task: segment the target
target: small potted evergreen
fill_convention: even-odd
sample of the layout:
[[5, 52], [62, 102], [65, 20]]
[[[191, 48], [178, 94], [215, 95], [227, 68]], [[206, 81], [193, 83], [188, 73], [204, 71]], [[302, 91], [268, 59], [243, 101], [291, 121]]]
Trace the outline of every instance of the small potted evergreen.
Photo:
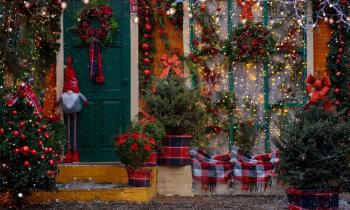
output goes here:
[[346, 111], [336, 111], [335, 106], [327, 96], [330, 91], [330, 82], [327, 77], [322, 80], [317, 80], [311, 76], [308, 77], [308, 92], [313, 95], [306, 107], [296, 112], [281, 120], [279, 124], [280, 132], [280, 137], [274, 142], [280, 151], [280, 163], [278, 167], [279, 179], [291, 186], [287, 191], [289, 205], [290, 209], [296, 208], [309, 209], [334, 209], [338, 207], [338, 195], [340, 190], [350, 183], [348, 175], [349, 171], [350, 143], [350, 125], [347, 120]]
[[155, 145], [155, 139], [147, 137], [145, 133], [134, 132], [130, 133], [131, 132], [127, 132], [117, 138], [115, 143], [116, 151], [117, 156], [121, 162], [125, 165], [128, 173], [129, 181], [129, 186], [140, 187], [146, 187], [150, 186], [150, 177], [151, 173], [150, 169], [142, 168], [145, 162], [150, 156]]
[[158, 155], [157, 151], [158, 151], [165, 137], [165, 130], [163, 124], [159, 122], [160, 121], [156, 119], [152, 116], [145, 112], [140, 112], [140, 113], [137, 118], [131, 124], [130, 128], [130, 132], [139, 132], [145, 133], [146, 136], [155, 140], [155, 146], [152, 151], [149, 158], [145, 161], [144, 166], [155, 166], [157, 165]]
[[167, 136], [160, 151], [159, 163], [164, 165], [181, 166], [190, 164], [190, 159], [189, 150], [193, 136], [193, 132], [195, 129], [197, 123], [201, 121], [204, 115], [204, 111], [202, 107], [198, 105], [200, 99], [198, 94], [196, 91], [192, 90], [185, 85], [185, 78], [181, 78], [177, 76], [169, 74], [169, 75], [158, 82], [153, 90], [147, 93], [146, 102], [146, 111], [152, 115], [164, 125]]

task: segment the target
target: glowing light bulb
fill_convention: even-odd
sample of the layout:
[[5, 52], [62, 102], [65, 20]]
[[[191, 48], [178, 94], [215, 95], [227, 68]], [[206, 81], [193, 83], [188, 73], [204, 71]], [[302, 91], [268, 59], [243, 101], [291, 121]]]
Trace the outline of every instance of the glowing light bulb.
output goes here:
[[133, 19], [134, 23], [139, 23], [140, 19], [139, 21], [139, 17], [134, 17]]
[[61, 5], [61, 7], [64, 11], [67, 7], [67, 3], [66, 2], [62, 2]]
[[85, 4], [89, 4], [90, 2], [90, 0], [83, 0], [81, 1]]

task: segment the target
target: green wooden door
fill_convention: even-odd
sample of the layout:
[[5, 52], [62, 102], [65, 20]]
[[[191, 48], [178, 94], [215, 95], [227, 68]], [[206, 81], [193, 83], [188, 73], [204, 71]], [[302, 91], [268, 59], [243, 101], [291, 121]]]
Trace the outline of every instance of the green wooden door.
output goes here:
[[103, 68], [105, 76], [105, 84], [101, 85], [93, 83], [89, 77], [89, 52], [88, 47], [79, 46], [78, 40], [70, 29], [75, 22], [74, 17], [79, 9], [83, 8], [83, 4], [81, 0], [69, 0], [67, 9], [64, 14], [64, 35], [65, 57], [72, 53], [73, 57], [73, 64], [78, 78], [81, 91], [88, 99], [89, 105], [84, 107], [82, 112], [78, 114], [77, 127], [77, 133], [78, 149], [82, 162], [92, 162], [115, 161], [116, 157], [113, 146], [113, 138], [117, 131], [124, 131], [130, 120], [130, 42], [129, 7], [128, 0], [110, 0], [109, 5], [113, 7], [114, 17], [120, 22], [120, 30], [116, 33], [113, 44], [110, 47], [102, 49], [103, 63]]

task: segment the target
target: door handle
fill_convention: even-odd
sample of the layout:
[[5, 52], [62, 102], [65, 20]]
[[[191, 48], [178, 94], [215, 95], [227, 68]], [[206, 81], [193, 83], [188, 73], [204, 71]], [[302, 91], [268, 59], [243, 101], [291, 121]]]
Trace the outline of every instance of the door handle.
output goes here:
[[125, 86], [129, 84], [129, 80], [127, 79], [123, 79], [122, 81], [122, 85]]

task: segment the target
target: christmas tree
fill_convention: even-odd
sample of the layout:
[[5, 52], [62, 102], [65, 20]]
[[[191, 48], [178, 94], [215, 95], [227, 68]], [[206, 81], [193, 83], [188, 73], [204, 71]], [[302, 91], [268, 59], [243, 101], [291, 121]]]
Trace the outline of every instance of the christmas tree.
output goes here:
[[0, 179], [1, 205], [14, 208], [27, 206], [25, 198], [34, 189], [52, 190], [55, 189], [55, 177], [57, 173], [57, 168], [56, 163], [59, 158], [59, 154], [61, 149], [61, 142], [56, 140], [64, 137], [62, 132], [53, 132], [57, 127], [60, 127], [59, 123], [48, 123], [42, 115], [40, 106], [37, 102], [29, 84], [21, 83], [17, 94], [9, 98], [6, 102], [2, 101], [0, 108]]
[[280, 130], [280, 136], [279, 141], [276, 141], [276, 145], [281, 152], [280, 159], [280, 163], [278, 169], [280, 179], [294, 187], [301, 188], [318, 188], [334, 186], [341, 187], [348, 185], [350, 180], [348, 175], [350, 167], [348, 163], [350, 155], [350, 128], [349, 123], [345, 120], [347, 113], [345, 110], [341, 112], [332, 111], [326, 111], [331, 105], [329, 100], [315, 105], [311, 105], [290, 115], [286, 118], [282, 119], [279, 124]]
[[156, 86], [154, 91], [148, 91], [145, 99], [147, 103], [146, 111], [152, 115], [164, 125], [165, 129], [168, 134], [183, 134], [190, 133], [194, 131], [197, 124], [203, 119], [204, 111], [202, 107], [198, 103], [200, 98], [197, 92], [186, 87], [185, 83], [185, 79], [170, 75], [159, 81]]

